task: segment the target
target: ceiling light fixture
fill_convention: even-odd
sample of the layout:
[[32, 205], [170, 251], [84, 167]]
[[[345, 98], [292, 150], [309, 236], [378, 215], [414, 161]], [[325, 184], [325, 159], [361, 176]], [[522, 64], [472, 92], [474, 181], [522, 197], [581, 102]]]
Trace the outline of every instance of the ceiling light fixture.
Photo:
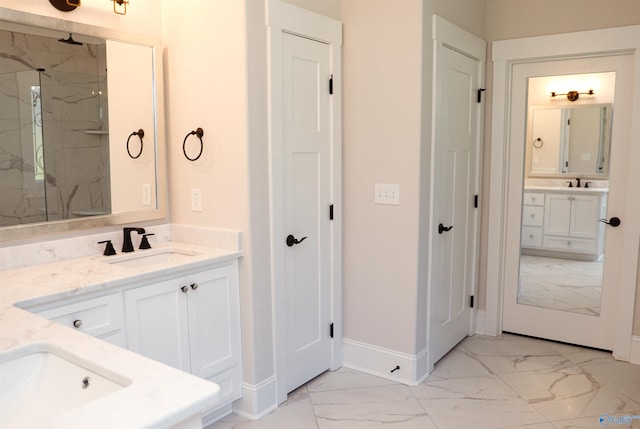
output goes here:
[[129, 4], [129, 0], [109, 0], [113, 2], [113, 9], [115, 13], [122, 15], [126, 15], [127, 11], [127, 5]]

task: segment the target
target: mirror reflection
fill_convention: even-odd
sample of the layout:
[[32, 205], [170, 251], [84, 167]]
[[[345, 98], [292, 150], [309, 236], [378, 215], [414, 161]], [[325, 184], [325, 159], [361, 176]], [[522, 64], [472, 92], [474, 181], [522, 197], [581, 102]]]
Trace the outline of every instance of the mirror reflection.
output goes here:
[[[599, 73], [591, 75], [553, 76], [529, 79], [525, 170], [522, 213], [520, 269], [518, 303], [595, 316], [600, 315], [600, 309], [604, 255], [605, 227], [599, 220], [605, 217], [608, 192], [608, 159], [611, 142], [611, 125], [615, 73]], [[595, 98], [579, 99], [574, 101], [551, 99], [548, 95], [551, 87], [557, 86], [559, 81], [579, 82], [588, 80], [590, 86], [597, 86]]]
[[[153, 61], [151, 48], [71, 34], [54, 37], [18, 31], [0, 30], [0, 103], [3, 113], [0, 127], [0, 227], [130, 212], [156, 208], [155, 125], [153, 98]], [[145, 127], [144, 150], [139, 159], [134, 160], [127, 155], [126, 142], [130, 132]], [[136, 153], [141, 147], [142, 141], [134, 138], [131, 150]], [[139, 89], [135, 97], [131, 97], [130, 84]], [[122, 81], [122, 73], [132, 76]]]
[[530, 153], [530, 163], [528, 167], [532, 176], [565, 173], [574, 174], [608, 175], [608, 162], [611, 134], [611, 105], [586, 105], [572, 107], [568, 106], [555, 108], [539, 107], [531, 107], [529, 121], [531, 128], [532, 141], [528, 149]]

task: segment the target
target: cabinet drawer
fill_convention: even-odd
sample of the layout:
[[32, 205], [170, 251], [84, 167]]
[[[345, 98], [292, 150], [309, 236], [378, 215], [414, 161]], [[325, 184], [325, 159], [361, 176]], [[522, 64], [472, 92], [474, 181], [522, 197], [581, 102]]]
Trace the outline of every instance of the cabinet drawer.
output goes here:
[[553, 250], [580, 253], [596, 253], [597, 250], [596, 245], [596, 240], [584, 239], [579, 239], [567, 237], [555, 237], [545, 236], [543, 241], [544, 247]]
[[522, 224], [525, 226], [543, 226], [544, 210], [544, 206], [531, 206], [525, 205], [523, 208], [523, 215]]
[[523, 204], [528, 205], [544, 206], [545, 194], [541, 193], [527, 192], [525, 192], [523, 196]]
[[[116, 293], [73, 303], [36, 311], [36, 314], [69, 327], [77, 329], [95, 337], [107, 336], [115, 331], [123, 329], [123, 307], [120, 293]], [[80, 326], [74, 326], [74, 322]]]
[[532, 227], [522, 226], [522, 235], [521, 246], [526, 247], [541, 247], [543, 239], [542, 228], [538, 227]]

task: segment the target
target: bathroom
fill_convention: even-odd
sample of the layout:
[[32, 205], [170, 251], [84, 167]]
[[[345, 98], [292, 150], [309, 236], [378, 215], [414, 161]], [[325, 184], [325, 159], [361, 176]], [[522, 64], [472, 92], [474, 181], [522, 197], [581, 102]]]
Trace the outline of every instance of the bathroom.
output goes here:
[[[437, 14], [488, 41], [481, 203], [476, 333], [494, 305], [483, 293], [495, 275], [491, 259], [489, 201], [492, 166], [491, 143], [492, 70], [490, 49], [492, 41], [639, 24], [634, 2], [620, 2], [620, 10], [604, 11], [597, 1], [576, 15], [574, 2], [565, 6], [533, 6], [505, 1], [437, 1], [369, 2], [351, 0], [301, 1], [290, 2], [342, 22], [342, 195], [335, 201], [336, 219], [342, 218], [342, 311], [333, 320], [338, 338], [407, 356], [418, 356], [426, 346], [428, 251], [426, 244], [429, 203], [429, 182], [423, 174], [423, 146], [431, 128], [430, 96], [430, 53], [431, 14]], [[163, 102], [164, 117], [158, 122], [157, 137], [166, 141], [167, 187], [158, 182], [159, 207], [166, 203], [166, 212], [153, 220], [148, 216], [124, 218], [115, 226], [98, 225], [95, 229], [66, 232], [35, 228], [29, 237], [14, 236], [15, 230], [2, 231], [4, 247], [96, 233], [111, 235], [118, 249], [123, 224], [151, 228], [171, 224], [241, 231], [243, 255], [239, 262], [244, 385], [247, 393], [273, 389], [276, 360], [274, 353], [277, 344], [272, 283], [274, 257], [271, 230], [268, 95], [268, 57], [265, 27], [267, 7], [263, 1], [162, 2], [160, 7], [132, 1], [123, 17], [114, 13], [109, 2], [86, 1], [75, 12], [58, 12], [47, 2], [3, 1], [4, 8], [137, 34], [161, 41], [163, 90], [156, 102]], [[373, 204], [374, 183], [400, 183], [401, 197], [399, 206]], [[203, 128], [203, 155], [197, 162], [186, 160], [181, 147], [186, 133]], [[193, 189], [201, 193], [201, 211], [192, 210]], [[640, 336], [640, 318], [636, 309], [633, 335]], [[199, 140], [193, 135], [186, 141], [197, 154]], [[373, 96], [382, 102], [371, 103]]]

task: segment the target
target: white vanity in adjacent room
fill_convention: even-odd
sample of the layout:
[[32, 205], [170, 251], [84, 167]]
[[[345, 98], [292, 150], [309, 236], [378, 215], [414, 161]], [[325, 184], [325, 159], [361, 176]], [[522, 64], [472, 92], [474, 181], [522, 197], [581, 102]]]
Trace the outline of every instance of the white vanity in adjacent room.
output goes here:
[[523, 254], [558, 257], [563, 256], [571, 259], [598, 260], [602, 257], [604, 245], [604, 224], [599, 220], [605, 218], [608, 188], [576, 188], [545, 186], [525, 186], [523, 197], [522, 228], [521, 246]]

